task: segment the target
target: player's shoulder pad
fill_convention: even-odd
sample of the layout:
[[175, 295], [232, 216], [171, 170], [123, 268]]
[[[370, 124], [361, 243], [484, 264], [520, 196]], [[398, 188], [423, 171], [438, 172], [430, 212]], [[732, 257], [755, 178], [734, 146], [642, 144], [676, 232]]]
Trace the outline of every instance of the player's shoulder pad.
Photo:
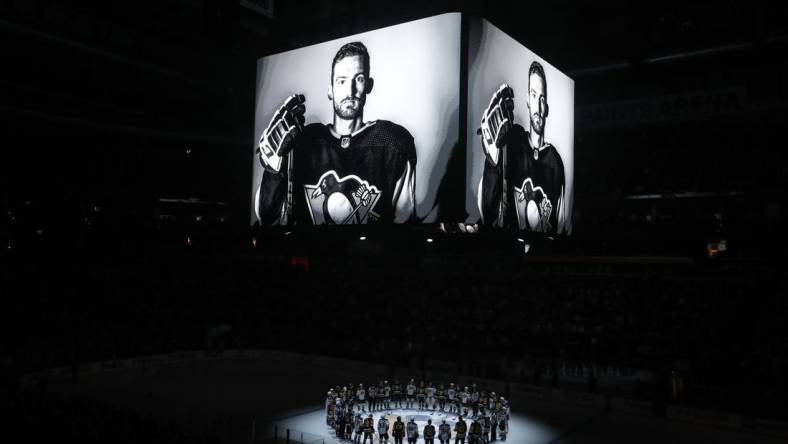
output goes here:
[[400, 151], [412, 164], [416, 164], [416, 153], [414, 139], [410, 132], [404, 127], [391, 121], [383, 120], [378, 120], [370, 129], [369, 135], [371, 143], [385, 145]]

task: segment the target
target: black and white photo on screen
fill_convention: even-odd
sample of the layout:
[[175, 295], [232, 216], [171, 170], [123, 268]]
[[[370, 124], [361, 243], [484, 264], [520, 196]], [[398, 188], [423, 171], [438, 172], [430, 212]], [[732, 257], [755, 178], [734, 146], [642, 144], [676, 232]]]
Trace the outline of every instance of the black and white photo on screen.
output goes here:
[[440, 207], [437, 196], [451, 154], [459, 140], [459, 108], [460, 14], [444, 14], [262, 58], [258, 62], [258, 80], [255, 127], [256, 134], [251, 223], [262, 225], [399, 223], [436, 221]]
[[550, 234], [570, 234], [572, 230], [574, 151], [574, 82], [535, 54], [485, 20], [472, 22], [469, 41], [468, 186], [466, 201], [469, 222], [479, 221], [488, 226]]

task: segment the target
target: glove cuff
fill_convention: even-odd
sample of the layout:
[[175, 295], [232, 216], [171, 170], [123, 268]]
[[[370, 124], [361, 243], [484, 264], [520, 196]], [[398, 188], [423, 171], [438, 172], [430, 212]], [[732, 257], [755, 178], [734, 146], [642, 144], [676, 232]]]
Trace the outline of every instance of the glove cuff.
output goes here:
[[279, 173], [282, 163], [283, 157], [273, 153], [267, 157], [262, 150], [258, 152], [261, 163], [266, 170], [273, 173]]
[[491, 165], [496, 166], [498, 165], [498, 160], [500, 156], [501, 148], [499, 148], [493, 144], [489, 147], [485, 142], [482, 136], [482, 144], [486, 159]]

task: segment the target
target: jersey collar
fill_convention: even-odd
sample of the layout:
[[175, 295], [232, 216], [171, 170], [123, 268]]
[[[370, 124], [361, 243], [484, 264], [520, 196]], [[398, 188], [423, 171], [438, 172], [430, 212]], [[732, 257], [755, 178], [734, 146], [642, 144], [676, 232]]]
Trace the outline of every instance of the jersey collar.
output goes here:
[[336, 132], [334, 128], [333, 124], [327, 124], [330, 134], [337, 139], [341, 139], [343, 137], [353, 137], [371, 127], [377, 123], [377, 121], [371, 121], [365, 123], [362, 127], [353, 132], [349, 135], [341, 135]]

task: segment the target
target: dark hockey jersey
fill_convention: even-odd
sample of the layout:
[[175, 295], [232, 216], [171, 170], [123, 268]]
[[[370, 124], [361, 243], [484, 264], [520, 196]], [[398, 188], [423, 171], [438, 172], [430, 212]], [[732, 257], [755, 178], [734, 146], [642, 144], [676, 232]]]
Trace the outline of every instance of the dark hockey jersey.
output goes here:
[[[329, 126], [319, 123], [307, 125], [304, 130], [293, 142], [292, 154], [284, 159], [278, 172], [264, 171], [257, 197], [257, 211], [261, 225], [282, 223], [315, 224], [357, 224], [402, 221], [413, 214], [416, 155], [414, 139], [406, 129], [389, 121], [379, 120], [370, 123], [352, 135], [340, 137], [331, 131]], [[290, 184], [287, 175], [292, 174]], [[288, 218], [281, 217], [286, 213]]]
[[[506, 189], [503, 188], [503, 151], [497, 165], [493, 165], [489, 160], [485, 160], [483, 175], [480, 185], [479, 204], [485, 225], [498, 225], [500, 211], [504, 210], [502, 226], [521, 230], [556, 234], [563, 228], [565, 183], [564, 166], [560, 156], [554, 146], [548, 144], [540, 150], [531, 147], [527, 133], [522, 126], [515, 124], [507, 135], [506, 156]], [[502, 195], [505, 191], [505, 199], [502, 203]]]

